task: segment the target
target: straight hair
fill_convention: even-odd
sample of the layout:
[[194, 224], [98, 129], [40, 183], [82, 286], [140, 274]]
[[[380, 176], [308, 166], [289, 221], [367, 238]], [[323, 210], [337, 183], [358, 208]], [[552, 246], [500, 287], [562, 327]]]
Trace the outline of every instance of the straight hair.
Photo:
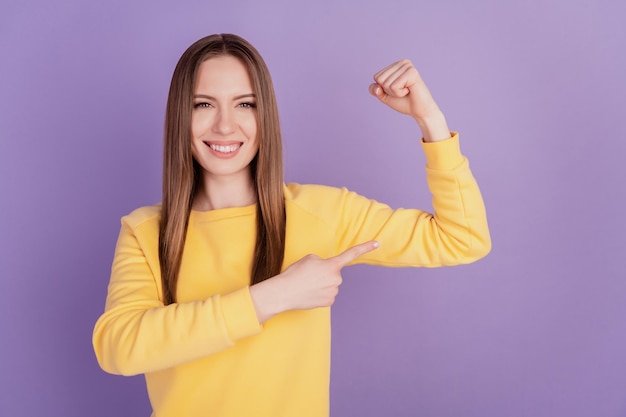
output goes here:
[[177, 285], [191, 209], [201, 175], [201, 167], [193, 158], [191, 146], [191, 120], [193, 109], [193, 98], [198, 69], [203, 62], [214, 57], [226, 55], [236, 57], [246, 68], [256, 95], [258, 152], [249, 165], [257, 198], [255, 251], [251, 271], [250, 285], [255, 284], [280, 273], [284, 257], [286, 220], [283, 186], [283, 165], [281, 136], [276, 98], [269, 70], [259, 52], [243, 38], [232, 34], [219, 34], [205, 37], [195, 42], [184, 52], [177, 64], [172, 77], [166, 109], [164, 136], [162, 208], [159, 230], [159, 256], [164, 305], [176, 303]]

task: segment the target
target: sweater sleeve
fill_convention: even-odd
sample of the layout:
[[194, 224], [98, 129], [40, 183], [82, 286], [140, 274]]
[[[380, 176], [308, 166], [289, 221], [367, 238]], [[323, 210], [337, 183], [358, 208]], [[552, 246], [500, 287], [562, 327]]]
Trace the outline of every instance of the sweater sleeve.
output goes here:
[[[100, 366], [109, 373], [127, 375], [133, 375], [161, 370], [219, 352], [234, 345], [237, 340], [260, 332], [261, 328], [247, 287], [225, 294], [211, 296], [207, 299], [164, 306], [161, 297], [160, 274], [158, 270], [158, 259], [155, 254], [155, 236], [139, 236], [136, 229], [123, 220], [116, 248], [104, 314], [96, 322], [93, 334], [93, 346]], [[141, 245], [143, 240], [153, 243]]]
[[477, 184], [470, 170], [468, 161], [460, 152], [458, 134], [454, 133], [453, 137], [442, 141], [422, 144], [427, 160], [426, 172], [428, 185], [432, 195], [433, 213], [415, 209], [392, 209], [386, 205], [344, 190], [339, 205], [342, 209], [337, 224], [337, 253], [366, 240], [377, 239], [381, 244], [380, 248], [361, 257], [356, 262], [388, 266], [413, 266], [434, 267], [469, 263], [481, 258], [490, 251], [491, 245], [484, 204]]

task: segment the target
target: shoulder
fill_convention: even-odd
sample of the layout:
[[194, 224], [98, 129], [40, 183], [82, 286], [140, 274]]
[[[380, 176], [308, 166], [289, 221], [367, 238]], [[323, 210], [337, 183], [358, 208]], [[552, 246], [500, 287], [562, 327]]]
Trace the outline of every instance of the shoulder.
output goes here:
[[340, 188], [330, 186], [311, 184], [304, 185], [292, 183], [285, 185], [285, 201], [287, 210], [292, 213], [295, 211], [305, 212], [328, 223], [333, 224], [342, 216], [348, 215], [349, 216], [363, 207], [369, 205], [371, 201], [364, 197], [344, 187]]
[[160, 220], [161, 214], [161, 204], [159, 203], [154, 205], [141, 207], [134, 210], [130, 213], [122, 217], [121, 222], [129, 227], [134, 230], [144, 225], [156, 225], [157, 229]]
[[340, 201], [349, 191], [345, 188], [340, 188], [323, 185], [313, 184], [306, 184], [290, 183], [285, 185], [284, 193], [286, 204], [295, 204], [302, 207], [314, 207]]

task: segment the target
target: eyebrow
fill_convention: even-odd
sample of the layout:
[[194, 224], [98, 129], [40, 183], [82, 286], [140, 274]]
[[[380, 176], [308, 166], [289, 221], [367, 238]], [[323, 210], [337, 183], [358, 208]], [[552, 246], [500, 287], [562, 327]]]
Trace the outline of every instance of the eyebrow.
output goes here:
[[[248, 93], [248, 94], [239, 95], [234, 97], [233, 100], [239, 100], [245, 98], [256, 98], [256, 94], [252, 93]], [[208, 95], [200, 94], [196, 94], [198, 95], [194, 95], [194, 99], [201, 98], [202, 98], [210, 100], [217, 100], [213, 97]]]

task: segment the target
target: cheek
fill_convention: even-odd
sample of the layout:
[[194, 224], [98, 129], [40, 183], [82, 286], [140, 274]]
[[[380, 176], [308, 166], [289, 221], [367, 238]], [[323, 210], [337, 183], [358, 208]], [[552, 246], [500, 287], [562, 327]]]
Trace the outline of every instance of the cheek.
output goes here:
[[193, 139], [195, 139], [196, 138], [192, 137], [191, 142], [191, 152], [193, 159], [197, 161], [200, 153], [200, 146], [206, 146], [201, 142]]
[[257, 128], [256, 124], [252, 124], [247, 131], [248, 132], [248, 136], [251, 140], [255, 141], [259, 141], [257, 139]]
[[191, 132], [192, 138], [196, 138], [200, 137], [204, 135], [208, 129], [209, 125], [209, 121], [207, 117], [203, 117], [197, 113], [192, 116], [191, 125]]
[[242, 122], [240, 126], [245, 133], [248, 138], [252, 140], [256, 140], [257, 138], [257, 123], [256, 118], [250, 118]]

